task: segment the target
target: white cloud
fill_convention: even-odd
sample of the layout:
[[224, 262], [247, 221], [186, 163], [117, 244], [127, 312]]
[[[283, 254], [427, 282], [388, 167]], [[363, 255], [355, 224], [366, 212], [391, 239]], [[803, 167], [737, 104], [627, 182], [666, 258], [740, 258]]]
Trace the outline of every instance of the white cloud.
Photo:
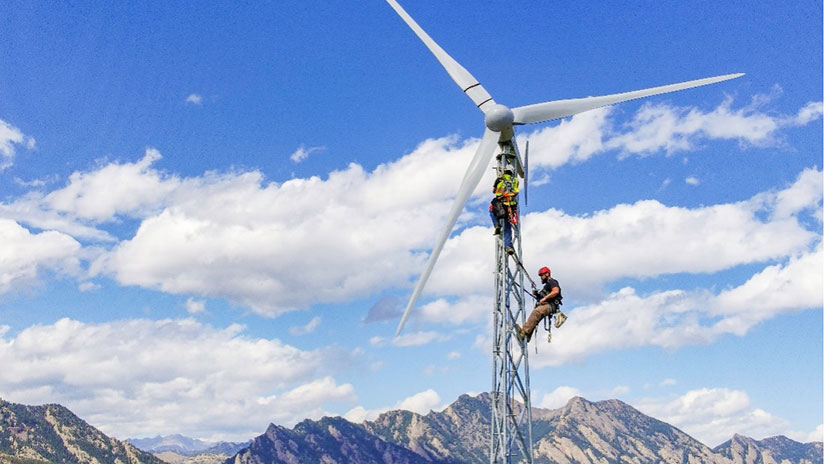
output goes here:
[[529, 155], [530, 167], [556, 168], [569, 163], [577, 163], [585, 161], [591, 157], [604, 151], [604, 137], [610, 130], [611, 124], [608, 117], [612, 110], [610, 106], [575, 115], [569, 119], [562, 120], [558, 125], [550, 126], [541, 129], [518, 137], [519, 145], [524, 146], [525, 140], [530, 139], [530, 151]]
[[659, 103], [655, 104], [647, 103], [635, 114], [626, 132], [613, 136], [603, 144], [606, 149], [618, 149], [627, 154], [648, 155], [660, 151], [670, 154], [691, 149], [701, 140], [738, 140], [741, 144], [756, 146], [773, 146], [782, 142], [777, 132], [783, 127], [803, 125], [818, 119], [822, 114], [822, 103], [808, 103], [796, 116], [776, 115], [758, 111], [764, 101], [738, 109], [733, 109], [733, 99], [728, 97], [715, 109], [707, 112], [694, 108], [681, 108]]
[[786, 122], [786, 124], [796, 126], [802, 126], [819, 119], [823, 116], [823, 102], [809, 102], [799, 110], [796, 116], [792, 119]]
[[325, 150], [326, 148], [322, 146], [318, 146], [306, 148], [305, 146], [301, 145], [294, 153], [290, 155], [290, 160], [295, 163], [299, 163], [308, 158], [310, 154], [316, 152]]
[[19, 185], [23, 187], [30, 187], [39, 188], [54, 183], [58, 180], [58, 176], [53, 175], [42, 178], [26, 181], [17, 177], [14, 178], [14, 182]]
[[752, 405], [748, 394], [743, 391], [724, 388], [704, 388], [690, 391], [676, 398], [651, 398], [634, 402], [634, 406], [646, 414], [674, 425], [710, 447], [715, 447], [737, 434], [748, 436], [758, 440], [768, 437], [787, 433], [790, 424], [787, 420], [774, 416], [767, 412]]
[[[213, 173], [182, 179], [154, 168], [161, 155], [151, 148], [137, 163], [110, 163], [89, 172], [74, 172], [67, 185], [46, 195], [35, 191], [9, 204], [0, 204], [0, 215], [37, 228], [58, 230], [83, 240], [118, 241], [103, 227], [129, 217], [141, 220], [138, 230], [90, 265], [90, 276], [112, 276], [118, 283], [200, 298], [223, 298], [261, 314], [274, 315], [320, 303], [336, 302], [389, 288], [409, 288], [421, 268], [457, 187], [455, 179], [460, 178], [479, 140], [450, 137], [424, 141], [411, 153], [367, 172], [356, 163], [322, 178], [293, 179], [280, 184], [266, 181], [258, 171]], [[821, 172], [811, 168], [804, 177], [808, 183], [748, 201], [695, 208], [670, 207], [651, 200], [616, 206], [590, 215], [572, 216], [554, 209], [523, 217], [525, 233], [534, 238], [525, 244], [528, 270], [540, 268], [539, 256], [553, 256], [555, 269], [569, 293], [593, 300], [601, 297], [601, 285], [619, 278], [645, 278], [671, 273], [710, 273], [742, 264], [781, 259], [804, 249], [817, 234], [798, 223], [795, 213], [821, 199], [814, 187]], [[491, 249], [492, 240], [486, 215], [473, 208], [459, 219], [464, 230], [448, 241], [424, 295], [445, 298], [425, 305], [424, 319], [457, 324], [482, 321], [485, 309], [474, 303], [489, 292], [490, 262], [478, 249]], [[556, 126], [533, 132], [531, 156], [538, 166], [550, 167], [583, 160], [607, 149], [604, 143], [613, 133], [606, 109], [578, 115]], [[490, 171], [471, 201], [475, 206], [489, 195]], [[314, 292], [317, 263], [324, 263], [328, 284]], [[818, 114], [813, 106], [802, 112], [806, 121]]]
[[819, 424], [815, 429], [802, 439], [803, 442], [806, 443], [815, 441], [824, 442], [823, 424]]
[[460, 358], [461, 357], [461, 353], [458, 351], [452, 351], [448, 353], [447, 358], [449, 360], [455, 360]]
[[88, 172], [80, 171], [73, 172], [66, 186], [47, 193], [33, 191], [7, 204], [0, 203], [0, 217], [5, 217], [37, 228], [57, 230], [71, 235], [76, 238], [107, 242], [115, 242], [116, 238], [99, 228], [100, 224], [115, 222], [123, 218], [141, 218], [158, 212], [180, 184], [180, 180], [152, 168], [153, 164], [162, 158], [156, 149], [148, 148], [142, 159], [133, 163], [108, 163]]
[[0, 172], [12, 165], [16, 150], [15, 145], [21, 145], [29, 149], [33, 149], [35, 145], [35, 141], [32, 137], [24, 135], [19, 129], [0, 119]]
[[577, 396], [583, 396], [582, 392], [577, 388], [569, 386], [560, 386], [551, 392], [544, 395], [538, 406], [542, 408], [551, 409], [556, 409], [565, 406], [570, 399]]
[[816, 168], [809, 168], [800, 173], [793, 185], [789, 188], [784, 189], [775, 193], [767, 193], [756, 197], [768, 203], [772, 203], [773, 211], [774, 218], [787, 218], [802, 211], [814, 209], [821, 212], [821, 207], [823, 191], [823, 177], [822, 172]]
[[419, 314], [417, 316], [424, 320], [437, 323], [458, 325], [467, 322], [478, 322], [485, 321], [490, 316], [489, 299], [488, 295], [477, 295], [473, 294], [461, 299], [453, 304], [449, 303], [444, 299], [438, 299], [424, 305], [418, 309]]
[[700, 180], [696, 177], [694, 176], [690, 176], [686, 178], [685, 179], [685, 183], [692, 186], [697, 186], [700, 184]]
[[424, 415], [431, 411], [431, 410], [438, 409], [441, 403], [441, 399], [437, 392], [432, 389], [427, 390], [413, 395], [399, 402], [396, 407], [398, 409], [408, 410], [420, 414]]
[[361, 423], [374, 420], [383, 413], [392, 410], [402, 409], [425, 415], [432, 410], [440, 410], [445, 407], [441, 404], [441, 399], [437, 392], [432, 389], [428, 389], [401, 400], [392, 407], [387, 407], [372, 409], [367, 409], [362, 406], [357, 406], [341, 416], [354, 423]]
[[787, 264], [768, 266], [740, 286], [723, 291], [710, 303], [711, 315], [723, 317], [713, 328], [718, 332], [727, 332], [742, 335], [752, 326], [777, 314], [807, 308], [822, 307], [823, 277], [823, 262], [822, 243], [820, 242], [815, 251], [792, 257]]
[[667, 378], [661, 381], [659, 385], [662, 386], [675, 386], [677, 383], [678, 382], [674, 379], [670, 378]]
[[682, 290], [659, 291], [645, 296], [638, 295], [634, 288], [626, 287], [610, 295], [600, 303], [577, 307], [567, 312], [569, 319], [563, 328], [554, 332], [554, 350], [541, 352], [531, 358], [531, 368], [539, 368], [579, 361], [594, 353], [631, 347], [652, 346], [671, 348], [692, 344], [706, 344], [725, 334], [743, 335], [757, 324], [783, 313], [823, 306], [822, 246], [818, 245], [815, 250], [793, 258], [785, 265], [768, 266], [743, 284], [715, 295], [703, 290], [691, 292]]
[[330, 374], [347, 363], [348, 354], [332, 349], [300, 350], [274, 339], [252, 338], [243, 334], [243, 327], [235, 325], [220, 329], [189, 320], [136, 320], [94, 324], [62, 319], [51, 325], [34, 325], [11, 337], [0, 332], [0, 396], [9, 401], [31, 404], [60, 402], [107, 433], [120, 437], [176, 433], [205, 438], [221, 430], [225, 439], [245, 439], [264, 430], [269, 421], [289, 426], [307, 417], [319, 417], [328, 413], [322, 408], [325, 402], [356, 401], [352, 385], [336, 383]]
[[178, 187], [179, 179], [165, 175], [150, 167], [163, 156], [155, 149], [147, 148], [144, 157], [135, 163], [109, 163], [92, 172], [75, 172], [71, 175], [67, 186], [46, 195], [43, 201], [50, 209], [62, 213], [67, 213], [81, 219], [85, 219], [97, 222], [112, 221], [118, 214], [133, 217], [143, 217], [157, 210], [170, 193]]
[[630, 391], [630, 387], [625, 385], [618, 385], [609, 391], [608, 396], [611, 398], [616, 398], [621, 397], [627, 395]]
[[[745, 201], [690, 208], [668, 206], [653, 200], [644, 200], [631, 204], [623, 204], [588, 215], [572, 216], [555, 209], [529, 214], [521, 218], [524, 235], [532, 238], [524, 244], [525, 267], [534, 275], [539, 267], [549, 265], [562, 285], [563, 293], [585, 300], [600, 299], [603, 284], [622, 278], [646, 278], [675, 273], [712, 273], [744, 264], [784, 259], [807, 250], [818, 237], [817, 231], [808, 229], [798, 218], [801, 213], [821, 208], [822, 171], [806, 168], [793, 184], [781, 190], [765, 192]], [[489, 296], [489, 276], [494, 272], [488, 255], [477, 251], [493, 247], [489, 227], [472, 227], [449, 239], [424, 293], [462, 295], [467, 302], [440, 300], [421, 306], [428, 320], [456, 323], [483, 319], [486, 305], [471, 303], [479, 301], [477, 295]]]
[[785, 432], [784, 435], [791, 439], [795, 440], [801, 443], [808, 443], [817, 441], [819, 442], [823, 442], [823, 424], [820, 424], [811, 431], [799, 431], [793, 430]]
[[316, 316], [311, 319], [308, 323], [302, 326], [294, 326], [289, 328], [290, 334], [297, 336], [310, 334], [319, 326], [321, 322], [321, 318]]
[[47, 271], [63, 275], [78, 275], [80, 270], [80, 244], [68, 235], [54, 231], [46, 231], [34, 234], [14, 221], [0, 218], [0, 294], [19, 288], [30, 285], [38, 280], [38, 276]]
[[362, 406], [358, 406], [351, 409], [347, 412], [340, 417], [342, 417], [347, 420], [354, 423], [362, 423], [368, 420], [373, 420], [378, 417], [382, 413], [388, 410], [368, 410]]
[[425, 331], [423, 332], [405, 333], [393, 339], [392, 344], [395, 346], [402, 347], [417, 346], [424, 345], [435, 342], [442, 342], [448, 340], [450, 336], [431, 331]]
[[702, 140], [736, 140], [747, 146], [773, 146], [783, 143], [778, 131], [784, 128], [808, 124], [822, 117], [822, 102], [810, 102], [801, 108], [796, 115], [783, 115], [760, 111], [760, 107], [768, 103], [774, 96], [756, 96], [752, 104], [737, 109], [733, 108], [733, 99], [729, 97], [724, 100], [714, 110], [704, 111], [695, 107], [676, 107], [662, 103], [645, 103], [624, 127], [616, 127], [610, 117], [616, 108], [606, 107], [577, 115], [554, 126], [549, 126], [519, 137], [521, 145], [527, 139], [531, 140], [530, 166], [540, 171], [531, 171], [540, 178], [541, 169], [554, 169], [566, 164], [582, 162], [609, 151], [618, 150], [622, 156], [634, 155], [645, 156], [662, 151], [669, 155], [678, 152], [694, 149]]
[[185, 101], [186, 103], [196, 105], [202, 105], [203, 99], [201, 95], [193, 93], [193, 94], [188, 95]]
[[206, 310], [205, 301], [201, 300], [197, 300], [193, 298], [188, 298], [185, 304], [185, 307], [188, 313], [192, 315], [204, 313]]
[[[378, 287], [406, 286], [426, 258], [419, 250], [431, 242], [447, 210], [446, 206], [455, 192], [454, 177], [460, 173], [478, 141], [455, 147], [449, 138], [424, 142], [413, 153], [368, 173], [356, 165], [331, 173], [327, 181], [316, 177], [263, 185], [263, 176], [256, 172], [219, 174], [182, 181], [159, 214], [147, 216], [132, 239], [122, 243], [93, 269], [111, 274], [123, 285], [137, 285], [173, 293], [227, 298], [262, 314], [273, 315], [319, 302], [339, 301], [373, 291]], [[323, 262], [329, 285], [317, 289], [315, 274], [317, 263]], [[375, 196], [374, 192], [393, 190], [397, 195]], [[412, 229], [426, 231], [420, 235], [407, 233]]]

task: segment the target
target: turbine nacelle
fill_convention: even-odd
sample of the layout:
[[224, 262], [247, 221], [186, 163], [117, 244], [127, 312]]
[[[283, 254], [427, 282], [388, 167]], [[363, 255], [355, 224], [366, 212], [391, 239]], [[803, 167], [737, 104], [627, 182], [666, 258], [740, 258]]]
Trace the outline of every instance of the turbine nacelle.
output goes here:
[[511, 131], [515, 117], [513, 111], [505, 105], [496, 104], [485, 113], [485, 124], [488, 129], [497, 132], [508, 132], [508, 128]]

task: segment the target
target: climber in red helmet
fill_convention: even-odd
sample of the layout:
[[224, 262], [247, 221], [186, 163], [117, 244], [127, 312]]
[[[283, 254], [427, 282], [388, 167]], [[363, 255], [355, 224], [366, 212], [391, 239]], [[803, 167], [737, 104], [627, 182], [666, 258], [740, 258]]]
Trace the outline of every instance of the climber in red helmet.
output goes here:
[[523, 328], [516, 325], [518, 337], [521, 340], [525, 338], [529, 342], [536, 327], [543, 318], [550, 317], [555, 314], [555, 327], [559, 328], [563, 325], [567, 318], [558, 308], [562, 303], [562, 296], [559, 284], [557, 280], [552, 278], [550, 269], [547, 267], [542, 267], [538, 273], [541, 280], [544, 285], [541, 290], [537, 290], [534, 295], [537, 300], [536, 307], [531, 313]]

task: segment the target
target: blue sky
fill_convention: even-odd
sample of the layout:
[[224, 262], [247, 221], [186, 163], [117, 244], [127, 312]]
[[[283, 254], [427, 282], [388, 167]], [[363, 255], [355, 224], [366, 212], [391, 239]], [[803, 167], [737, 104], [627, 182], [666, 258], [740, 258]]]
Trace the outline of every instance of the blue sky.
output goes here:
[[[400, 309], [410, 292], [483, 130], [482, 118], [423, 45], [384, 1], [341, 4], [284, 1], [260, 6], [236, 2], [123, 5], [12, 2], [0, 18], [0, 314], [0, 398], [20, 403], [61, 403], [118, 438], [178, 433], [200, 438], [242, 440], [263, 432], [269, 421], [289, 426], [306, 417], [338, 414], [358, 421], [399, 406], [423, 413], [490, 386], [489, 327], [493, 239], [485, 210], [490, 179], [484, 178], [463, 215], [402, 338], [392, 340]], [[530, 354], [534, 405], [559, 408], [571, 396], [620, 399], [715, 446], [736, 433], [762, 438], [782, 433], [800, 441], [822, 440], [822, 3], [685, 2], [624, 4], [453, 2], [444, 5], [409, 0], [403, 4], [414, 18], [500, 102], [511, 106], [621, 92], [733, 72], [747, 73], [733, 81], [596, 110], [557, 122], [519, 128], [519, 141], [531, 140], [530, 202], [523, 209], [526, 266], [533, 272], [548, 264], [563, 287], [568, 321], [548, 346], [540, 335]]]

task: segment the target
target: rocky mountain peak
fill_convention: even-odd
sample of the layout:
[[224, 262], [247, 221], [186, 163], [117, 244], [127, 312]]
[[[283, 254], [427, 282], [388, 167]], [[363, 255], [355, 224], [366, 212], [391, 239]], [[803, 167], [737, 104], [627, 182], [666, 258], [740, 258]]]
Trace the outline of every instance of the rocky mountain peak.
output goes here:
[[58, 404], [51, 404], [40, 406], [29, 406], [11, 403], [0, 400], [0, 456], [13, 456], [38, 461], [54, 462], [99, 463], [119, 462], [129, 464], [163, 464], [160, 460], [150, 454], [139, 450], [130, 444], [108, 437], [78, 417], [68, 409]]

